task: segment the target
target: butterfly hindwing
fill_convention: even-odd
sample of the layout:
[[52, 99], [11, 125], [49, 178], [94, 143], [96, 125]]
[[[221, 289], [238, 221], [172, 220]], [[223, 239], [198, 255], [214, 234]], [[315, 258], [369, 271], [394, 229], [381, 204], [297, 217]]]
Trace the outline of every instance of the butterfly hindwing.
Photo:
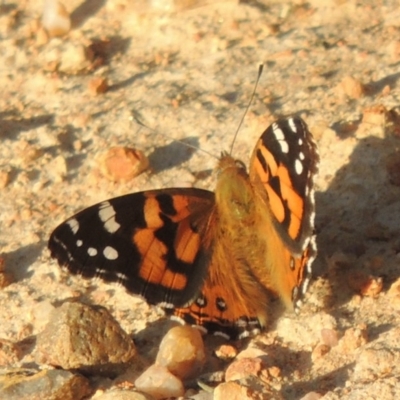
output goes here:
[[111, 199], [92, 206], [80, 212], [57, 227], [52, 234], [49, 241], [49, 249], [60, 265], [66, 266], [70, 272], [90, 278], [99, 277], [105, 281], [121, 283], [128, 291], [142, 296], [151, 304], [162, 304], [166, 307], [181, 306], [191, 300], [200, 289], [206, 276], [209, 254], [202, 242], [204, 223], [214, 203], [214, 193], [199, 189], [166, 189], [135, 193]]
[[[265, 321], [260, 321], [255, 310], [251, 308], [247, 302], [237, 298], [239, 293], [235, 291], [236, 287], [232, 287], [223, 283], [213, 282], [207, 279], [201, 291], [197, 296], [194, 302], [185, 308], [177, 308], [167, 312], [172, 314], [177, 318], [195, 326], [199, 326], [207, 331], [224, 337], [237, 339], [257, 334], [261, 331]], [[213, 265], [209, 267], [213, 270]]]

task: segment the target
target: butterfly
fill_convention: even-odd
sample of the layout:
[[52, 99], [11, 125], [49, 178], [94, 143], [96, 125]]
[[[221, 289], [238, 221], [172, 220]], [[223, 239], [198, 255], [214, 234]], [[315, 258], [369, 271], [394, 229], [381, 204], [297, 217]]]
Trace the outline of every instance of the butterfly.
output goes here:
[[216, 168], [217, 180], [214, 192], [196, 188], [169, 188], [139, 192], [110, 199], [85, 209], [63, 222], [52, 232], [48, 244], [52, 257], [74, 274], [79, 274], [86, 278], [99, 277], [107, 282], [119, 282], [130, 292], [144, 297], [150, 304], [159, 305], [172, 317], [199, 327], [208, 332], [235, 339], [257, 334], [267, 325], [271, 296], [278, 296], [289, 309], [297, 309], [311, 277], [311, 265], [316, 255], [314, 228], [314, 198], [313, 183], [319, 160], [316, 145], [306, 124], [301, 118], [293, 117], [274, 122], [260, 136], [252, 155], [248, 172], [244, 163], [223, 152]]

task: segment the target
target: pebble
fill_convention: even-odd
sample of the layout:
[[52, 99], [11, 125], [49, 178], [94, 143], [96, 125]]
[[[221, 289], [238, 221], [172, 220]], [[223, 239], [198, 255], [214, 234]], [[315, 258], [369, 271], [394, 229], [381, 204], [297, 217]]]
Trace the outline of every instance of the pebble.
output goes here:
[[238, 353], [238, 351], [234, 346], [226, 344], [224, 344], [220, 346], [215, 350], [215, 355], [219, 358], [223, 360], [230, 360], [236, 357]]
[[325, 354], [329, 353], [331, 347], [325, 344], [318, 344], [313, 350], [311, 354], [311, 358], [313, 362], [314, 361], [321, 359]]
[[382, 290], [383, 286], [383, 281], [381, 277], [376, 277], [369, 275], [367, 275], [362, 272], [355, 271], [355, 272], [348, 274], [348, 284], [351, 289], [363, 296], [376, 298]]
[[2, 170], [4, 171], [0, 171], [0, 189], [2, 189], [6, 187], [9, 184], [10, 180], [10, 172], [8, 171]]
[[103, 94], [107, 91], [109, 87], [107, 79], [103, 77], [94, 77], [89, 81], [88, 86], [89, 93], [93, 95]]
[[35, 330], [39, 332], [43, 330], [49, 321], [51, 316], [55, 309], [54, 305], [48, 300], [40, 301], [37, 305], [32, 308], [32, 315], [34, 322]]
[[67, 174], [67, 163], [65, 158], [61, 155], [60, 155], [58, 156], [57, 156], [52, 160], [50, 162], [46, 167], [49, 173], [55, 182], [62, 182], [66, 176]]
[[382, 347], [380, 348], [364, 348], [359, 354], [356, 360], [356, 365], [354, 369], [354, 379], [357, 381], [366, 381], [375, 380], [379, 378], [393, 374], [399, 364], [400, 360], [399, 353], [395, 354], [392, 350]]
[[347, 329], [338, 344], [338, 349], [341, 353], [346, 354], [350, 354], [360, 347], [364, 345], [368, 342], [368, 337], [367, 328], [365, 324], [360, 324], [359, 326]]
[[235, 382], [226, 382], [217, 386], [214, 391], [214, 400], [227, 400], [225, 399], [234, 400], [250, 400], [254, 399], [251, 392], [249, 388], [242, 386]]
[[228, 367], [225, 373], [225, 380], [230, 381], [242, 379], [247, 377], [250, 375], [258, 376], [263, 368], [263, 364], [261, 359], [256, 357], [257, 358], [242, 358], [231, 363]]
[[395, 309], [400, 310], [400, 278], [399, 278], [392, 284], [387, 293], [387, 295], [390, 299], [390, 306]]
[[237, 356], [236, 359], [250, 358], [254, 358], [258, 357], [262, 359], [268, 357], [268, 354], [263, 350], [256, 347], [248, 347], [240, 352]]
[[42, 24], [43, 26], [51, 37], [63, 36], [69, 32], [71, 28], [71, 22], [69, 14], [64, 5], [60, 2], [56, 0], [45, 0], [42, 18]]
[[380, 104], [379, 104], [374, 105], [369, 107], [367, 107], [363, 110], [362, 119], [362, 123], [366, 123], [371, 125], [384, 126], [385, 126], [387, 117], [389, 112], [384, 105]]
[[173, 374], [182, 379], [186, 379], [193, 378], [199, 375], [204, 365], [206, 359], [205, 354], [204, 344], [199, 330], [187, 325], [182, 326], [177, 326], [170, 329], [161, 341], [159, 350], [156, 359], [156, 364], [165, 367]]
[[333, 329], [329, 329], [323, 328], [325, 329], [321, 329], [321, 338], [324, 344], [330, 347], [335, 347], [338, 343], [338, 335], [339, 337], [337, 330]]
[[81, 73], [86, 71], [90, 69], [92, 64], [92, 60], [90, 54], [87, 50], [86, 46], [80, 43], [66, 42], [61, 49], [61, 53], [57, 62], [59, 63], [58, 70], [66, 74], [73, 75]]
[[113, 377], [124, 372], [129, 364], [136, 357], [136, 351], [133, 342], [127, 333], [123, 331], [117, 322], [105, 308], [86, 305], [77, 302], [73, 303], [67, 302], [51, 313], [50, 320], [43, 331], [37, 336], [36, 362], [62, 367], [66, 369], [77, 369], [82, 372]]
[[299, 400], [318, 400], [324, 397], [320, 394], [316, 392], [310, 392], [305, 395], [306, 396], [301, 397], [301, 399]]
[[144, 153], [137, 149], [125, 147], [112, 147], [99, 159], [100, 168], [105, 177], [110, 180], [118, 182], [121, 181], [125, 182], [130, 180], [145, 171], [149, 167], [149, 162]]
[[398, 62], [400, 59], [400, 40], [394, 40], [388, 44], [387, 49], [387, 53], [390, 54], [391, 58], [392, 58], [393, 62]]
[[217, 386], [214, 391], [214, 400], [245, 400], [266, 399], [283, 400], [283, 398], [279, 391], [273, 389], [259, 380], [255, 379], [246, 386], [242, 385], [237, 382], [232, 381], [223, 383]]
[[202, 390], [198, 392], [199, 391], [192, 389], [190, 389], [185, 392], [185, 396], [184, 399], [197, 400], [213, 400], [213, 393], [204, 391]]
[[342, 79], [342, 80], [339, 85], [338, 89], [348, 97], [352, 99], [358, 99], [362, 97], [365, 93], [365, 89], [362, 83], [358, 80], [351, 76], [347, 76]]
[[361, 290], [361, 295], [364, 296], [368, 297], [377, 298], [378, 296], [381, 292], [383, 288], [383, 281], [382, 277], [379, 277], [369, 276], [367, 280]]
[[0, 272], [0, 289], [2, 289], [8, 286], [14, 282], [14, 278], [10, 273], [6, 272]]
[[161, 399], [171, 397], [176, 397], [183, 396], [184, 392], [184, 387], [180, 379], [167, 370], [167, 368], [160, 365], [154, 365], [151, 366], [141, 375], [135, 380], [135, 385], [137, 389], [152, 396], [156, 399]]
[[225, 381], [225, 371], [221, 370], [218, 371], [210, 372], [205, 373], [200, 376], [196, 378], [197, 385], [203, 389], [208, 392], [212, 392], [213, 388], [214, 388], [219, 384]]
[[24, 369], [20, 369], [8, 370], [6, 374], [0, 375], [0, 399], [15, 400], [41, 400], [45, 399], [58, 400], [80, 400], [89, 396], [93, 392], [87, 379], [80, 375], [67, 371], [56, 369], [48, 370]]
[[112, 390], [99, 395], [95, 395], [95, 400], [153, 400], [156, 399], [152, 396], [147, 394], [141, 393], [135, 391], [121, 390]]

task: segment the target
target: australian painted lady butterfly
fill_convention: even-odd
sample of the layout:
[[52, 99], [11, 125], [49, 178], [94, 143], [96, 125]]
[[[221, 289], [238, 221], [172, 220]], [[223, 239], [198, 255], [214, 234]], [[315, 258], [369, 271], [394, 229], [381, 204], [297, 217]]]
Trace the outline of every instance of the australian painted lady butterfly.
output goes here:
[[201, 326], [209, 332], [218, 333], [231, 338], [242, 338], [259, 332], [266, 324], [270, 293], [277, 294], [289, 308], [296, 308], [307, 286], [311, 272], [311, 265], [316, 253], [313, 231], [314, 213], [313, 178], [317, 170], [318, 157], [316, 147], [307, 126], [301, 118], [294, 117], [275, 121], [262, 135], [255, 146], [248, 173], [243, 163], [223, 152], [217, 167], [218, 177], [215, 192], [192, 188], [171, 188], [134, 193], [104, 201], [80, 212], [57, 227], [51, 235], [49, 242], [51, 255], [70, 271], [88, 278], [99, 277], [108, 282], [119, 282], [130, 292], [141, 295], [151, 304], [159, 304], [170, 314], [191, 324]]

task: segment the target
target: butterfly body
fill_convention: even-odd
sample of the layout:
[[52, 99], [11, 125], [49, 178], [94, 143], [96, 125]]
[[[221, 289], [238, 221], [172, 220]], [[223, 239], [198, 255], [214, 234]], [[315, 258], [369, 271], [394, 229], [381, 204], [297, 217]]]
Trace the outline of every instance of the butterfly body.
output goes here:
[[130, 292], [141, 295], [150, 303], [163, 305], [167, 313], [212, 332], [235, 338], [244, 337], [258, 332], [267, 324], [270, 295], [278, 295], [289, 308], [296, 307], [310, 275], [310, 265], [315, 254], [313, 239], [313, 213], [312, 180], [317, 168], [318, 158], [315, 145], [304, 122], [299, 117], [276, 122], [264, 132], [256, 146], [248, 173], [243, 163], [223, 152], [217, 167], [217, 181], [214, 193], [197, 188], [174, 188], [135, 193], [108, 200], [83, 210], [56, 228], [49, 239], [49, 247], [54, 258], [72, 272], [88, 277], [98, 276], [107, 281], [120, 282]]

